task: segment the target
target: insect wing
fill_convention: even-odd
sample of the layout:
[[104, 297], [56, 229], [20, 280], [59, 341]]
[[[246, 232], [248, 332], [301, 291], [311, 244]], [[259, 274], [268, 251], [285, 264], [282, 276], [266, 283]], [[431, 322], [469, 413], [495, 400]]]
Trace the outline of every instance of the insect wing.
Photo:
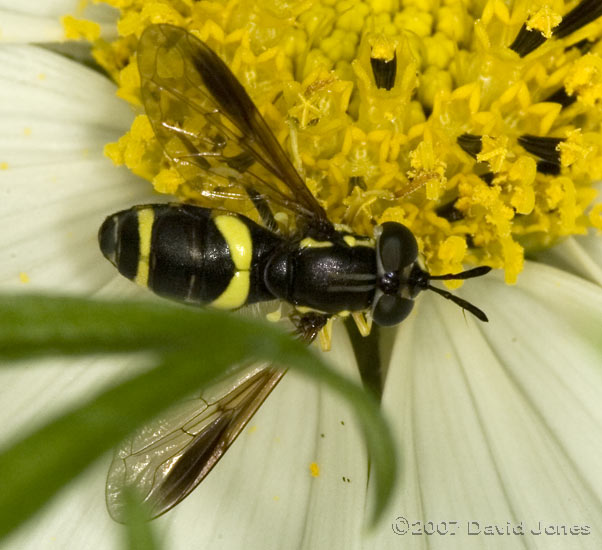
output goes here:
[[329, 224], [326, 213], [308, 189], [244, 88], [221, 59], [208, 46], [184, 29], [176, 26], [162, 24], [149, 26], [140, 37], [137, 56], [141, 80], [141, 91], [143, 103], [156, 135], [166, 154], [187, 183], [207, 196], [228, 199], [248, 199], [247, 188], [270, 202], [275, 202], [307, 220]]
[[131, 488], [147, 506], [151, 518], [161, 515], [183, 500], [207, 475], [227, 450], [282, 377], [285, 371], [271, 368], [256, 367], [234, 381], [224, 382], [212, 391], [212, 395], [186, 401], [145, 427], [123, 443], [116, 452], [108, 473], [106, 489], [107, 507], [112, 518], [120, 523], [125, 521], [126, 489]]

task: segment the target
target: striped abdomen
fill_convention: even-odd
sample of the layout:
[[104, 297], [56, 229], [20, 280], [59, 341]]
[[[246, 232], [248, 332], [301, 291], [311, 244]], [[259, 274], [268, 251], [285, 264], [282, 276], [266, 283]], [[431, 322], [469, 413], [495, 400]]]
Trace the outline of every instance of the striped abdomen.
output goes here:
[[181, 301], [202, 305], [206, 304], [223, 309], [234, 309], [248, 303], [273, 299], [273, 295], [266, 288], [263, 279], [263, 271], [268, 257], [281, 241], [279, 237], [243, 216], [219, 213], [205, 208], [179, 204], [141, 205], [109, 216], [100, 228], [99, 241], [102, 252], [118, 269], [121, 274], [143, 286], [147, 286], [158, 295]]

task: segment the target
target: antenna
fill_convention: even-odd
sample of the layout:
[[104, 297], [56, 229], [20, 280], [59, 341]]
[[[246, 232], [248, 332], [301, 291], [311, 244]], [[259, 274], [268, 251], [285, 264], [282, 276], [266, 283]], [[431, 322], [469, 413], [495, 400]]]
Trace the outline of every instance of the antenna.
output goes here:
[[[424, 286], [429, 289], [460, 306], [463, 309], [470, 312], [482, 322], [488, 322], [488, 318], [484, 312], [469, 302], [452, 294], [448, 291], [437, 288], [427, 283]], [[480, 267], [474, 268], [455, 274], [448, 274], [436, 276], [432, 276], [428, 275], [428, 280], [463, 280], [481, 276], [490, 272], [492, 268], [488, 266], [482, 266]]]
[[488, 266], [482, 266], [474, 268], [455, 274], [448, 274], [436, 276], [429, 275], [429, 280], [463, 280], [478, 277], [486, 274], [490, 272], [492, 268]]

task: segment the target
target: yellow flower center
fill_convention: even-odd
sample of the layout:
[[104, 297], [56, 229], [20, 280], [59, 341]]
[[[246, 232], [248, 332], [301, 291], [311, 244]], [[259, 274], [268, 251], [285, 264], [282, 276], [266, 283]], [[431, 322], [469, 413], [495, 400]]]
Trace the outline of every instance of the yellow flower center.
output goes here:
[[[431, 274], [459, 271], [463, 264], [484, 264], [505, 270], [507, 282], [514, 282], [523, 265], [524, 252], [548, 246], [569, 235], [585, 233], [590, 225], [602, 229], [601, 205], [589, 209], [596, 195], [591, 182], [602, 177], [602, 41], [602, 23], [584, 21], [583, 29], [563, 36], [562, 20], [576, 2], [559, 0], [515, 0], [511, 9], [501, 0], [332, 0], [291, 2], [286, 0], [162, 1], [104, 0], [122, 11], [118, 26], [120, 38], [111, 43], [95, 41], [94, 57], [118, 81], [119, 95], [140, 109], [139, 80], [135, 54], [137, 38], [149, 23], [170, 23], [184, 26], [218, 52], [244, 86], [333, 222], [349, 225], [356, 233], [372, 236], [375, 225], [389, 220], [406, 224], [414, 233]], [[153, 182], [156, 190], [190, 201], [201, 200], [164, 158], [146, 116], [140, 113], [127, 134], [105, 148], [109, 158]], [[533, 52], [514, 40], [520, 33], [546, 43]], [[76, 27], [85, 35], [95, 37], [81, 21]]]

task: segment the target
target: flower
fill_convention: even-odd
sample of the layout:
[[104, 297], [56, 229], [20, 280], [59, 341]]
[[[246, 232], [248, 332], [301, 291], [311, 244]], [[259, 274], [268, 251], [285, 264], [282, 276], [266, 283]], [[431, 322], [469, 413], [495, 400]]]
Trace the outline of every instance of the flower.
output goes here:
[[[515, 287], [506, 286], [499, 275], [473, 281], [460, 293], [486, 311], [492, 321], [487, 327], [461, 318], [459, 309], [435, 296], [423, 296], [414, 315], [395, 330], [382, 335], [381, 363], [388, 367], [382, 405], [393, 425], [401, 451], [402, 480], [388, 518], [373, 533], [365, 534], [363, 514], [369, 494], [368, 459], [346, 408], [319, 389], [290, 374], [209, 478], [188, 499], [156, 523], [169, 547], [280, 547], [290, 544], [310, 548], [381, 548], [423, 544], [426, 536], [400, 535], [404, 516], [416, 531], [431, 521], [439, 528], [455, 529], [461, 543], [501, 547], [507, 539], [533, 548], [541, 541], [559, 540], [566, 546], [599, 547], [601, 518], [598, 504], [602, 487], [598, 465], [601, 426], [599, 357], [602, 290], [584, 278], [597, 279], [602, 261], [598, 236], [569, 241], [553, 261], [568, 263], [581, 277], [528, 261]], [[0, 190], [5, 205], [2, 277], [3, 289], [40, 289], [125, 295], [137, 292], [102, 262], [95, 243], [97, 229], [106, 214], [135, 203], [152, 200], [144, 183], [102, 159], [101, 146], [120, 137], [132, 116], [126, 105], [114, 98], [111, 83], [97, 73], [54, 54], [32, 47], [2, 46], [0, 76], [5, 97], [1, 105]], [[2, 438], [31, 426], [118, 376], [124, 366], [97, 360], [67, 367], [60, 362], [2, 371]], [[102, 491], [106, 460], [59, 498], [45, 513], [6, 543], [8, 548], [112, 546], [116, 532], [104, 510]], [[344, 369], [355, 371], [355, 360], [346, 336], [339, 330], [329, 357]], [[526, 535], [467, 536], [468, 529], [484, 533], [487, 526], [516, 529], [522, 522]], [[413, 16], [408, 7], [399, 18], [416, 25], [427, 20], [418, 3]], [[429, 160], [433, 152], [425, 145], [414, 156]], [[335, 35], [344, 56], [350, 37]], [[432, 544], [447, 545], [446, 535], [437, 535]], [[504, 4], [493, 3], [496, 18]], [[449, 33], [463, 30], [460, 24], [450, 26]], [[576, 524], [580, 534], [564, 534]], [[528, 532], [543, 526], [544, 536]], [[544, 535], [546, 526], [560, 533]], [[483, 143], [486, 153], [497, 149]], [[432, 171], [440, 176], [435, 158]]]

